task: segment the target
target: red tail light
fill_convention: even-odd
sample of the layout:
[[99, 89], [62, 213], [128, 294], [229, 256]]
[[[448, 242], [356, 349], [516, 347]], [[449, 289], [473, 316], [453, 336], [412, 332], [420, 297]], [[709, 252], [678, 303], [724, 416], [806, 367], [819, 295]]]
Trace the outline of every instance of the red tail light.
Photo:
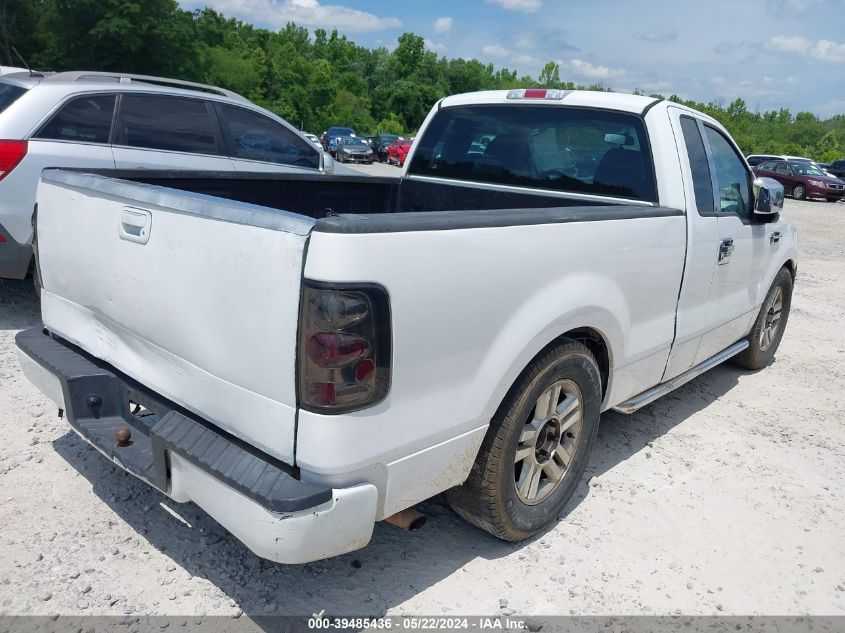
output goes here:
[[16, 167], [27, 154], [28, 146], [27, 141], [19, 140], [0, 140], [0, 181]]
[[298, 359], [299, 401], [302, 408], [320, 413], [335, 414], [362, 409], [378, 403], [386, 396], [390, 383], [391, 328], [388, 296], [383, 287], [372, 284], [357, 284], [327, 285], [305, 280], [300, 319], [300, 339]]

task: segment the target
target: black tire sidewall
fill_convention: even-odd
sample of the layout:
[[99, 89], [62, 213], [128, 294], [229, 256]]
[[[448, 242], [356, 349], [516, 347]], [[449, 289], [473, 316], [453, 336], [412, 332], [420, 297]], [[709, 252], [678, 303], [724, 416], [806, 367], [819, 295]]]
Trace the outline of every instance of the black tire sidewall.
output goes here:
[[[591, 357], [578, 353], [571, 352], [563, 355], [539, 372], [529, 384], [516, 396], [517, 401], [503, 422], [508, 428], [498, 476], [498, 488], [501, 504], [511, 524], [510, 528], [515, 532], [529, 536], [540, 530], [557, 517], [576, 490], [588, 462], [598, 428], [601, 405], [601, 379], [595, 363]], [[554, 382], [563, 379], [572, 380], [581, 391], [583, 411], [583, 427], [574, 461], [567, 471], [561, 484], [548, 498], [534, 505], [525, 504], [517, 495], [514, 480], [514, 459], [519, 436], [540, 395]]]
[[[793, 285], [791, 273], [783, 267], [776, 276], [768, 292], [749, 336], [749, 348], [738, 358], [739, 364], [750, 369], [760, 369], [770, 364], [773, 360], [785, 332], [791, 308]], [[760, 336], [765, 323], [767, 307], [774, 292], [777, 287], [781, 288], [783, 292], [781, 319], [779, 330], [775, 338], [766, 350], [760, 349]]]

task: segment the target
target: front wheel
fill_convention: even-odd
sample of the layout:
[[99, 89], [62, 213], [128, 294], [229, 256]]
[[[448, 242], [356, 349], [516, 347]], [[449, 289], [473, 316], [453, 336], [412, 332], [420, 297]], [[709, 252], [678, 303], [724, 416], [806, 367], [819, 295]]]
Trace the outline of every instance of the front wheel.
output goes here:
[[774, 356], [784, 333], [791, 306], [791, 299], [793, 288], [793, 282], [791, 274], [786, 268], [782, 268], [777, 275], [764, 301], [759, 314], [748, 337], [749, 347], [732, 359], [734, 363], [744, 368], [756, 370], [767, 366], [774, 360]]
[[794, 185], [792, 192], [792, 197], [796, 200], [804, 200], [806, 196], [806, 188], [802, 185]]
[[468, 479], [464, 484], [447, 492], [450, 505], [465, 520], [504, 540], [517, 541], [530, 537], [554, 522], [575, 491], [587, 464], [598, 428], [602, 394], [600, 374], [595, 359], [581, 342], [565, 339], [543, 352], [525, 369], [500, 406], [491, 423]]

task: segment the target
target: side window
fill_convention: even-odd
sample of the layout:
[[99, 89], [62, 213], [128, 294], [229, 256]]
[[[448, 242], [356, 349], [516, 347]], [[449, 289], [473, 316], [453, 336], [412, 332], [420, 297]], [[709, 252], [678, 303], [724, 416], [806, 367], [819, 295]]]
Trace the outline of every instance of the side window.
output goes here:
[[696, 205], [700, 215], [712, 214], [715, 212], [711, 174], [705, 148], [700, 133], [698, 125], [693, 118], [681, 115], [680, 120], [683, 133], [693, 181]]
[[784, 175], [789, 175], [790, 171], [788, 165], [782, 162], [776, 165], [775, 170], [776, 173]]
[[710, 147], [715, 166], [719, 195], [719, 210], [728, 213], [734, 213], [743, 218], [749, 218], [751, 213], [751, 191], [749, 174], [745, 167], [745, 163], [725, 137], [720, 132], [709, 126], [705, 126], [705, 131]]
[[281, 124], [265, 116], [239, 107], [220, 104], [216, 104], [230, 156], [236, 158], [318, 169], [320, 160], [319, 152], [307, 142]]
[[125, 94], [121, 102], [117, 143], [134, 147], [202, 154], [219, 154], [215, 132], [215, 126], [204, 100], [162, 96]]
[[67, 103], [35, 134], [33, 138], [93, 143], [108, 143], [116, 99], [114, 95], [92, 95], [73, 99]]
[[776, 163], [772, 161], [769, 161], [761, 163], [756, 167], [760, 170], [770, 171], [774, 171]]

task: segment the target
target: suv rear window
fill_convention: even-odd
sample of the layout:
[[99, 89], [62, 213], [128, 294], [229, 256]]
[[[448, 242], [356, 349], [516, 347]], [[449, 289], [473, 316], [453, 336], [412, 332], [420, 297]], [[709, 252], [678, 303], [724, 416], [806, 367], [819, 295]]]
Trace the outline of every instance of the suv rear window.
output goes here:
[[10, 84], [0, 83], [0, 114], [10, 105], [26, 92], [26, 89]]
[[466, 106], [444, 108], [437, 113], [417, 145], [409, 174], [573, 192], [625, 197], [653, 201], [657, 198], [652, 160], [643, 122], [636, 115], [593, 109], [518, 104]]
[[112, 95], [92, 95], [77, 98], [72, 100], [63, 106], [54, 116], [34, 137], [41, 139], [45, 139], [95, 143], [108, 143], [116, 98]]
[[133, 147], [202, 154], [219, 154], [214, 125], [206, 103], [201, 100], [166, 96], [136, 95], [124, 94], [122, 100], [120, 110], [120, 121], [117, 133], [117, 144]]

